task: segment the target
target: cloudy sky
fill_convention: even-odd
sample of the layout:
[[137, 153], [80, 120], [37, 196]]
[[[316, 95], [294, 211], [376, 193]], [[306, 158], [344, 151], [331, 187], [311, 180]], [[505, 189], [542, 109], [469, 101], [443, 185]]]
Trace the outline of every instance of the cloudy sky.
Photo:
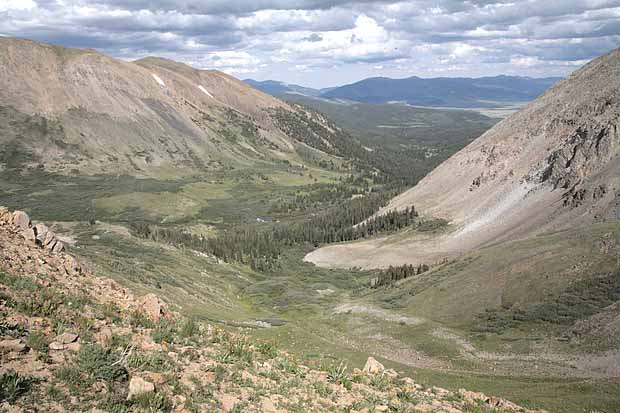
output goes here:
[[92, 47], [116, 57], [130, 60], [149, 55], [158, 55], [186, 62], [196, 67], [221, 69], [240, 78], [275, 79], [315, 87], [324, 87], [353, 82], [369, 76], [406, 77], [416, 75], [424, 77], [511, 74], [537, 76], [566, 75], [587, 61], [620, 45], [620, 0], [416, 0], [404, 1], [382, 0], [89, 0], [0, 0], [0, 35], [17, 36], [74, 47]]

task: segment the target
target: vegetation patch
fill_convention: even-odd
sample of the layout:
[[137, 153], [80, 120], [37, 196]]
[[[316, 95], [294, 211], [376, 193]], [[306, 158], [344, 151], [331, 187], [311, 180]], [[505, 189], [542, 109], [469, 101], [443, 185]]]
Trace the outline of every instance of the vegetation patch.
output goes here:
[[606, 307], [620, 300], [620, 273], [611, 273], [574, 282], [558, 296], [541, 303], [534, 304], [523, 308], [509, 308], [491, 309], [478, 316], [473, 330], [480, 332], [500, 333], [508, 329], [518, 327], [525, 323], [548, 323], [567, 326], [598, 313]]

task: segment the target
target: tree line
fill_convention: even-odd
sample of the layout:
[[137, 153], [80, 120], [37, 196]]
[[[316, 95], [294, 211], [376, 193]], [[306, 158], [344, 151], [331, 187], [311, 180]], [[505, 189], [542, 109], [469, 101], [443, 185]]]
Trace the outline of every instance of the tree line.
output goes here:
[[371, 288], [377, 288], [381, 286], [388, 285], [415, 275], [421, 274], [429, 270], [429, 266], [425, 264], [421, 264], [416, 267], [415, 265], [391, 266], [384, 270], [379, 271], [377, 275], [371, 279], [370, 284]]
[[300, 223], [278, 225], [267, 229], [258, 229], [254, 227], [237, 227], [224, 231], [213, 237], [203, 237], [172, 228], [168, 228], [142, 223], [131, 223], [130, 228], [135, 235], [159, 242], [166, 242], [176, 246], [189, 248], [210, 254], [225, 261], [243, 263], [258, 271], [269, 271], [279, 267], [279, 258], [284, 247], [309, 243], [316, 247], [322, 244], [355, 240], [372, 236], [381, 233], [400, 230], [414, 223], [418, 215], [413, 207], [400, 211], [390, 211], [384, 215], [373, 217], [371, 216], [390, 200], [384, 193], [376, 193], [360, 198], [352, 199]]

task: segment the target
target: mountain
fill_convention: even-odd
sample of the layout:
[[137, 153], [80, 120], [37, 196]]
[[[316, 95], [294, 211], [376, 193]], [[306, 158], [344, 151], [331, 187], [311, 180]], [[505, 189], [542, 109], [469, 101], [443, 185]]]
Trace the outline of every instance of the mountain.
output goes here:
[[133, 62], [120, 61], [93, 50], [71, 49], [24, 40], [2, 37], [0, 41], [0, 123], [4, 130], [0, 137], [0, 163], [6, 165], [43, 168], [48, 171], [64, 173], [155, 175], [186, 175], [201, 171], [295, 158], [295, 150], [301, 143], [281, 130], [274, 116], [282, 111], [293, 114], [300, 110], [219, 71], [194, 69], [184, 64], [160, 58], [147, 58]]
[[251, 79], [245, 79], [244, 82], [261, 91], [278, 97], [282, 97], [286, 95], [295, 95], [293, 94], [315, 97], [320, 96], [322, 92], [331, 89], [326, 89], [320, 90], [301, 86], [278, 81], [271, 80], [259, 81]]
[[[393, 234], [359, 242], [326, 246], [306, 255], [305, 260], [322, 267], [359, 268], [385, 268], [390, 277], [386, 286], [378, 286], [371, 300], [382, 308], [397, 308], [400, 314], [432, 320], [442, 325], [446, 331], [434, 331], [422, 341], [443, 337], [462, 343], [459, 351], [478, 348], [483, 359], [507, 360], [495, 352], [509, 351], [511, 359], [522, 363], [508, 374], [518, 374], [528, 368], [524, 360], [536, 360], [535, 370], [544, 363], [567, 362], [590, 370], [583, 376], [618, 377], [620, 361], [620, 274], [618, 263], [620, 250], [620, 50], [613, 51], [587, 64], [518, 112], [498, 124], [436, 168], [412, 188], [394, 198], [380, 211], [379, 215], [413, 206], [421, 216], [419, 224]], [[399, 269], [425, 266], [431, 269], [408, 276], [397, 273]], [[569, 411], [573, 408], [558, 408], [550, 410]], [[615, 399], [611, 410], [619, 410]]]
[[618, 144], [620, 111], [620, 51], [615, 50], [588, 64], [551, 88], [543, 95], [517, 113], [501, 122], [435, 169], [414, 187], [395, 198], [382, 210], [402, 209], [413, 204], [423, 215], [446, 219], [450, 224], [450, 230], [440, 236], [404, 239], [401, 235], [397, 243], [388, 248], [386, 243], [373, 241], [352, 246], [335, 246], [316, 251], [306, 258], [313, 262], [328, 265], [383, 266], [405, 262], [436, 262], [488, 244], [528, 237], [545, 232], [563, 230], [619, 217], [620, 148]]
[[529, 101], [535, 98], [561, 78], [537, 78], [505, 76], [474, 78], [421, 78], [415, 77], [400, 79], [394, 79], [382, 77], [370, 78], [348, 85], [338, 87], [321, 94], [321, 97], [329, 99], [343, 99], [357, 102], [374, 103], [403, 102], [417, 106], [474, 108], [494, 107], [504, 104]]

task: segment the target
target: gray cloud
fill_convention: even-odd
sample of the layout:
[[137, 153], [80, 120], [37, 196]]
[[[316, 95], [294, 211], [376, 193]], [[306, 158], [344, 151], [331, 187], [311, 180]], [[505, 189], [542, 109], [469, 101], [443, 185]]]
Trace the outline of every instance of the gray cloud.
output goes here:
[[270, 78], [319, 86], [348, 82], [368, 76], [407, 76], [521, 74], [536, 76], [566, 74], [585, 62], [620, 45], [620, 0], [357, 0], [193, 0], [1, 0], [0, 5], [0, 34], [18, 36], [70, 46], [96, 48], [120, 58], [129, 59], [155, 54], [179, 60], [203, 68], [217, 68], [237, 75]]

